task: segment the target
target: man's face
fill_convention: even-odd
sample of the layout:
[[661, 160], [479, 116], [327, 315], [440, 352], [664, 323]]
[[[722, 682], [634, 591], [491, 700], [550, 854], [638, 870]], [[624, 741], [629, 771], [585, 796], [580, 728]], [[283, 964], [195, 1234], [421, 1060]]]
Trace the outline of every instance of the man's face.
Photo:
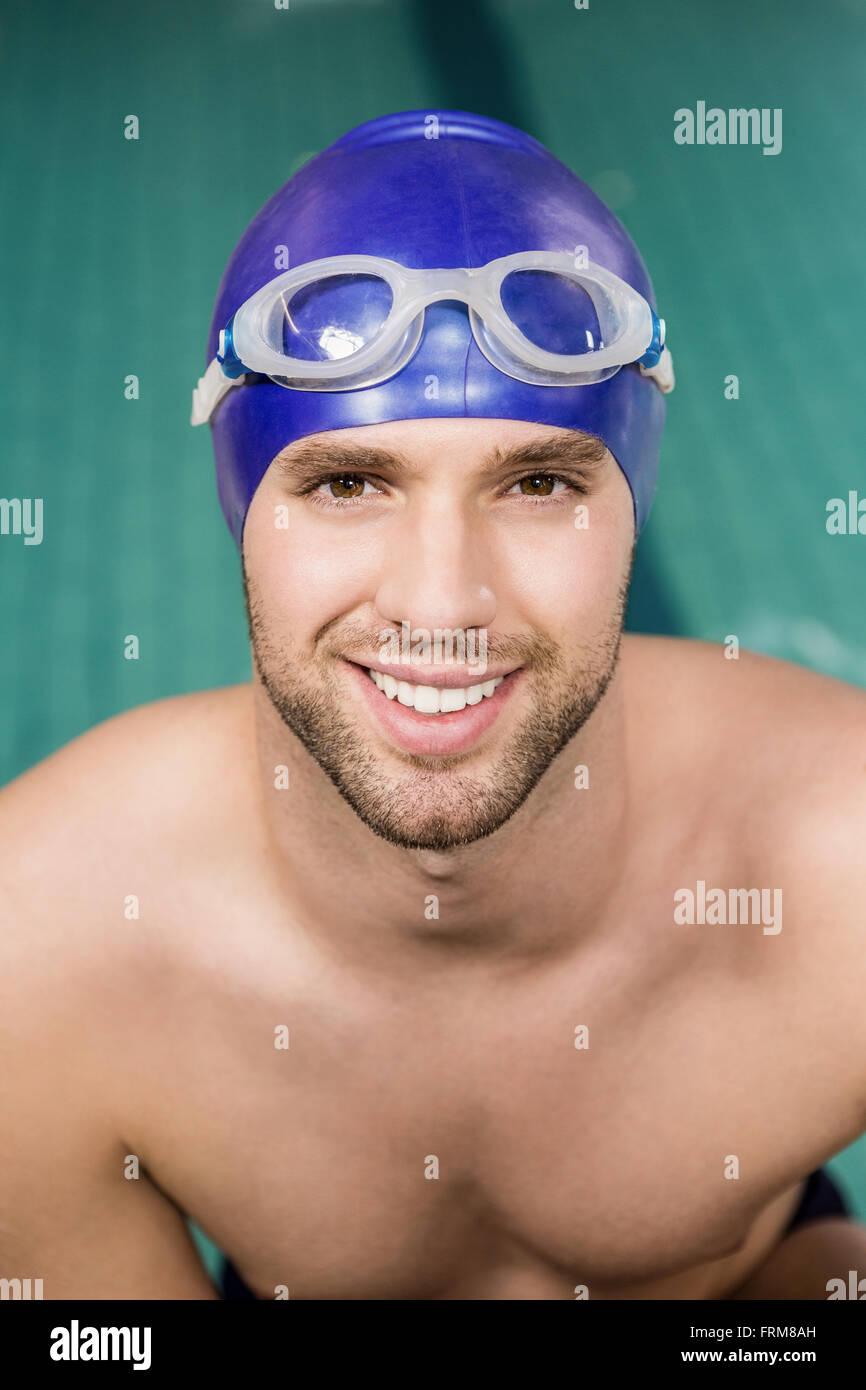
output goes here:
[[273, 706], [365, 824], [378, 835], [405, 848], [445, 850], [495, 832], [521, 806], [558, 753], [584, 724], [606, 690], [617, 661], [635, 536], [631, 493], [614, 459], [598, 440], [574, 431], [514, 421], [460, 419], [409, 420], [320, 433], [294, 442], [273, 461], [253, 499], [244, 528], [243, 561], [254, 665]]

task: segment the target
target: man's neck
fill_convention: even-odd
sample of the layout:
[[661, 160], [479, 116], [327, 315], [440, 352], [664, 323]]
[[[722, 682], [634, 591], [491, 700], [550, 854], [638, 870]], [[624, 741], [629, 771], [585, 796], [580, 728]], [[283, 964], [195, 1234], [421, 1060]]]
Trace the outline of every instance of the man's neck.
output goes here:
[[[548, 957], [571, 949], [600, 930], [606, 904], [622, 876], [628, 793], [621, 672], [617, 670], [603, 699], [584, 728], [559, 755], [519, 810], [496, 833], [450, 851], [410, 850], [390, 844], [369, 830], [278, 716], [261, 685], [253, 683], [260, 784], [266, 835], [275, 855], [281, 892], [308, 932], [342, 956], [377, 967], [396, 965], [402, 957], [417, 966], [419, 952], [432, 966], [471, 959]], [[284, 791], [275, 789], [275, 768], [286, 765], [290, 783]], [[587, 768], [589, 786], [576, 785], [576, 767]]]

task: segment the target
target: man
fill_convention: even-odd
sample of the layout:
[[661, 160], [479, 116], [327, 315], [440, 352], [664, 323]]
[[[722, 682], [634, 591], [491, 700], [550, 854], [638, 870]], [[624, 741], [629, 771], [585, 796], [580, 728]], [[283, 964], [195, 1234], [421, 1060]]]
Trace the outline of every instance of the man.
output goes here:
[[231, 1257], [225, 1294], [318, 1299], [827, 1298], [828, 1281], [866, 1270], [866, 1238], [819, 1167], [866, 1128], [862, 831], [864, 700], [861, 692], [764, 657], [621, 632], [635, 539], [651, 503], [671, 365], [645, 267], [623, 228], [586, 187], [527, 135], [468, 113], [403, 113], [359, 126], [311, 162], [263, 207], [234, 252], [220, 287], [193, 419], [211, 421], [222, 505], [241, 551], [255, 664], [252, 684], [140, 708], [90, 732], [9, 787], [0, 802], [4, 928], [2, 1273], [43, 1276], [46, 1298], [212, 1298], [186, 1228], [189, 1216]]

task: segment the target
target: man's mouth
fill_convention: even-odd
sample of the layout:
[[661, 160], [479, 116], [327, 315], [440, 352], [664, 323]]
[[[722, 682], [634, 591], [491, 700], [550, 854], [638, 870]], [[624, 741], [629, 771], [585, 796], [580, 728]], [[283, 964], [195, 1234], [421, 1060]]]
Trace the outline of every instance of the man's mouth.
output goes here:
[[365, 668], [378, 689], [390, 700], [395, 700], [402, 706], [413, 709], [419, 714], [431, 716], [462, 711], [467, 706], [479, 705], [483, 699], [492, 697], [496, 689], [503, 681], [503, 676], [483, 682], [462, 687], [439, 687], [396, 679], [393, 675], [370, 668]]
[[354, 677], [359, 696], [387, 741], [406, 752], [429, 757], [446, 757], [468, 752], [496, 722], [521, 681], [523, 668], [500, 668], [483, 681], [473, 680], [471, 669], [451, 670], [427, 668], [424, 682], [405, 678], [416, 673], [412, 667], [396, 668], [396, 674], [348, 660], [347, 667]]

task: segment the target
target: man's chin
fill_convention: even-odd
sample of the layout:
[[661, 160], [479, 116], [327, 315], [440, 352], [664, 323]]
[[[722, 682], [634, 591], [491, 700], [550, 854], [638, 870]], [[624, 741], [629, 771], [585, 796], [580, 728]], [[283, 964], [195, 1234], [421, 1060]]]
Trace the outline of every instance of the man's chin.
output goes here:
[[419, 786], [414, 778], [397, 779], [376, 789], [354, 787], [343, 779], [332, 779], [342, 795], [362, 822], [377, 836], [402, 849], [442, 852], [468, 846], [493, 834], [516, 813], [529, 791], [508, 800], [480, 780], [474, 778], [468, 786], [464, 777], [445, 789], [443, 782], [449, 775], [440, 770], [425, 777], [426, 786]]

